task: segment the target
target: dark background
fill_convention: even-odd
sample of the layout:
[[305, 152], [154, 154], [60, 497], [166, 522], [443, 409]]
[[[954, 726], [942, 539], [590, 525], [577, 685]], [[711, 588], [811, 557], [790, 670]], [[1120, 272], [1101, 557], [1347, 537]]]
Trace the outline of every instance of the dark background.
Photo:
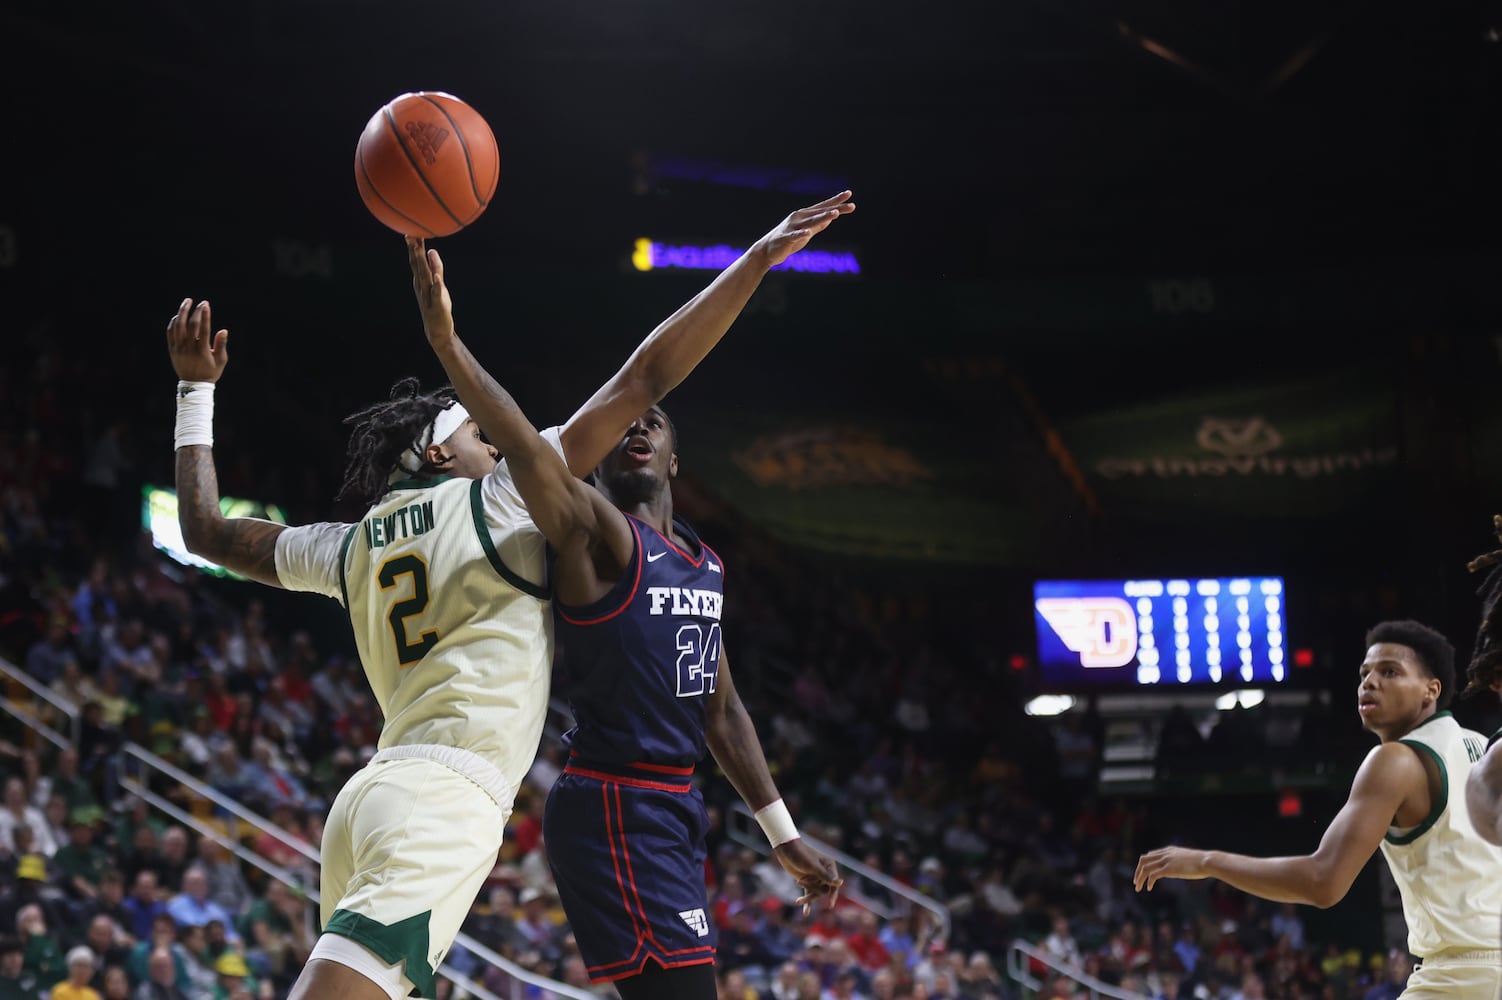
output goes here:
[[[1028, 660], [1032, 648], [1031, 581], [1037, 577], [1277, 574], [1288, 578], [1289, 645], [1316, 653], [1302, 685], [1329, 690], [1344, 713], [1367, 626], [1381, 617], [1421, 617], [1455, 637], [1464, 664], [1477, 611], [1465, 559], [1490, 546], [1489, 516], [1502, 506], [1498, 389], [1502, 374], [1498, 4], [1301, 0], [1034, 0], [1027, 2], [513, 3], [265, 0], [249, 4], [148, 1], [123, 5], [4, 3], [0, 21], [0, 387], [35, 375], [37, 355], [108, 376], [58, 388], [54, 404], [83, 410], [90, 440], [48, 442], [82, 454], [103, 427], [124, 424], [136, 480], [170, 482], [171, 380], [160, 331], [182, 297], [209, 298], [234, 340], [215, 431], [224, 492], [283, 504], [296, 522], [353, 514], [334, 503], [345, 441], [338, 419], [406, 373], [440, 377], [420, 337], [399, 241], [366, 214], [352, 180], [353, 145], [369, 115], [400, 92], [440, 88], [462, 97], [489, 119], [501, 147], [501, 182], [490, 209], [469, 231], [442, 241], [461, 330], [539, 424], [562, 421], [653, 326], [709, 277], [633, 273], [627, 259], [639, 236], [745, 245], [792, 209], [850, 186], [861, 209], [819, 243], [859, 254], [858, 280], [772, 275], [725, 343], [668, 402], [683, 433], [688, 507], [712, 536], [773, 534], [729, 484], [701, 469], [696, 428], [740, 422], [762, 428], [812, 401], [908, 426], [913, 452], [987, 470], [969, 488], [996, 499], [989, 517], [1036, 544], [986, 563], [864, 558], [792, 543], [781, 564], [930, 608], [928, 641], [967, 667]], [[1063, 473], [1047, 432], [1085, 414], [1132, 408], [1184, 390], [1227, 393], [1272, 379], [1352, 373], [1391, 400], [1398, 465], [1375, 488], [1318, 511], [1092, 505]], [[1222, 826], [1220, 801], [1154, 799], [1168, 827], [1257, 853], [1310, 850], [1366, 740], [1341, 713], [1340, 763], [1274, 837]], [[333, 605], [265, 593], [275, 613], [315, 627], [325, 651], [348, 636]], [[1330, 926], [1376, 911], [1376, 880], [1369, 876]], [[1166, 286], [1213, 288], [1213, 308], [1165, 305]], [[1465, 720], [1488, 729], [1498, 713], [1483, 699], [1462, 709]], [[1238, 803], [1249, 814], [1274, 815], [1267, 791]], [[205, 583], [238, 600], [245, 584]]]
[[[798, 398], [864, 390], [892, 413], [910, 411], [937, 448], [976, 455], [995, 469], [996, 517], [1027, 525], [1042, 544], [1000, 565], [874, 564], [894, 588], [955, 589], [979, 614], [1002, 607], [1006, 650], [1029, 650], [1028, 584], [1034, 576], [1282, 573], [1290, 578], [1291, 645], [1317, 647], [1324, 670], [1356, 661], [1360, 627], [1389, 612], [1433, 620], [1465, 643], [1476, 612], [1463, 560], [1488, 545], [1487, 520], [1498, 499], [1479, 424], [1494, 418], [1499, 356], [1497, 8], [1473, 4], [1110, 2], [693, 5], [293, 3], [7, 6], [0, 18], [5, 43], [1, 299], [6, 340], [105, 358], [117, 377], [84, 400], [98, 426], [126, 419], [143, 479], [166, 480], [170, 416], [159, 330], [181, 296], [209, 297], [235, 338], [219, 423], [225, 490], [284, 503], [297, 521], [331, 516], [343, 446], [337, 418], [407, 372], [438, 376], [418, 336], [398, 242], [363, 211], [350, 176], [353, 144], [369, 114], [403, 90], [447, 89], [486, 115], [502, 148], [501, 182], [493, 205], [472, 229], [443, 242], [463, 330], [539, 423], [560, 421], [705, 275], [635, 275], [626, 260], [637, 236], [747, 243], [790, 209], [849, 185], [861, 209], [824, 239], [859, 254], [864, 274], [845, 282], [773, 275], [727, 342], [671, 400], [692, 457], [696, 421], [769, 418]], [[1393, 394], [1402, 462], [1386, 487], [1313, 519], [1183, 508], [1166, 517], [1084, 502], [1047, 451], [1044, 427], [1189, 387], [1229, 391], [1248, 380], [1347, 371], [1371, 372]], [[966, 389], [923, 374], [944, 363], [1001, 365], [1015, 381]], [[1203, 280], [1216, 289], [1211, 310], [1163, 308], [1160, 283]], [[832, 571], [863, 574], [873, 565], [809, 550]], [[264, 457], [250, 471], [237, 468], [231, 448]]]

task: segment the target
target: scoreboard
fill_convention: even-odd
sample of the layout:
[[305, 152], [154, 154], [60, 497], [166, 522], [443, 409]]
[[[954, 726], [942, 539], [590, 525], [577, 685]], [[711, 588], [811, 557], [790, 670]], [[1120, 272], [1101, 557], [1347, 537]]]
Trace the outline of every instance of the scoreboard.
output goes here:
[[1113, 580], [1047, 580], [1034, 583], [1034, 612], [1038, 664], [1045, 686], [1064, 688], [1246, 684], [1277, 685], [1288, 678], [1283, 579], [1278, 577], [1232, 577]]

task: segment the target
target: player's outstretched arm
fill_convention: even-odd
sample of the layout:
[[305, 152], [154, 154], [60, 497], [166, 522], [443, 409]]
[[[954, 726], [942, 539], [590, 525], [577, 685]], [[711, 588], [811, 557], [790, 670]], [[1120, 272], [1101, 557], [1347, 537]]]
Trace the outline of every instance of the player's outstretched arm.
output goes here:
[[1472, 824], [1483, 839], [1494, 845], [1502, 846], [1502, 743], [1494, 743], [1469, 773], [1466, 786], [1466, 799], [1468, 815]]
[[813, 849], [802, 840], [772, 778], [753, 722], [736, 692], [726, 656], [722, 646], [714, 691], [708, 700], [706, 736], [709, 748], [719, 766], [748, 806], [753, 809], [782, 866], [798, 883], [805, 894], [797, 901], [808, 910], [817, 899], [825, 897], [833, 904], [843, 883], [832, 860]]
[[1240, 890], [1272, 901], [1299, 903], [1326, 908], [1340, 901], [1378, 847], [1402, 804], [1411, 795], [1427, 787], [1427, 776], [1415, 751], [1399, 743], [1389, 743], [1373, 748], [1357, 773], [1348, 801], [1327, 829], [1315, 854], [1297, 857], [1257, 858], [1222, 852], [1169, 847], [1142, 855], [1133, 880], [1137, 891], [1151, 890], [1161, 878], [1196, 879], [1217, 878]]
[[728, 331], [770, 268], [786, 260], [841, 216], [856, 210], [849, 190], [790, 214], [715, 278], [709, 285], [651, 332], [625, 363], [563, 426], [563, 445], [570, 469], [578, 476], [587, 476], [617, 444], [633, 419], [657, 403], [686, 378]]
[[255, 518], [226, 518], [221, 514], [217, 475], [212, 452], [212, 404], [214, 387], [227, 365], [228, 330], [213, 331], [209, 303], [185, 299], [166, 329], [169, 354], [179, 379], [176, 461], [176, 482], [180, 525], [186, 547], [193, 553], [264, 584], [282, 587], [275, 565], [276, 540], [285, 526]]
[[[409, 237], [406, 241], [414, 288], [428, 340], [464, 405], [486, 436], [505, 458], [532, 519], [555, 549], [582, 535], [592, 537], [601, 533], [600, 510], [609, 506], [594, 489], [573, 476], [553, 447], [542, 437], [506, 389], [487, 372], [457, 336], [443, 263], [437, 251], [427, 249], [423, 240]], [[628, 558], [631, 550], [630, 530], [621, 517], [625, 551]]]

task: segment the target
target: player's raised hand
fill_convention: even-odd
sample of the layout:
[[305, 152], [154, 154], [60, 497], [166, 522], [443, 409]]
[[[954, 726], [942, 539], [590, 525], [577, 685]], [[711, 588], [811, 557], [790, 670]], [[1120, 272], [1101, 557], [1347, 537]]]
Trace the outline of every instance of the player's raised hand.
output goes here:
[[805, 914], [809, 913], [814, 903], [821, 898], [827, 898], [829, 907], [834, 905], [843, 882], [833, 861], [812, 848], [799, 838], [777, 846], [773, 852], [780, 864], [796, 881], [804, 893], [796, 902], [803, 906]]
[[413, 278], [413, 288], [423, 319], [425, 331], [432, 347], [436, 350], [453, 338], [455, 331], [452, 313], [452, 302], [444, 280], [443, 264], [437, 250], [427, 250], [423, 239], [409, 236], [405, 239]]
[[758, 246], [767, 256], [769, 266], [774, 266], [783, 262], [794, 253], [804, 248], [814, 236], [821, 232], [839, 217], [853, 212], [857, 206], [851, 201], [852, 193], [846, 190], [815, 205], [800, 209], [792, 213], [775, 228], [758, 241]]
[[195, 308], [191, 298], [185, 298], [167, 327], [166, 334], [171, 361], [180, 380], [189, 381], [217, 382], [227, 365], [227, 349], [228, 331], [223, 329], [213, 334], [210, 305], [207, 301], [201, 301]]
[[1207, 851], [1176, 847], [1166, 847], [1141, 855], [1134, 877], [1135, 891], [1151, 891], [1159, 879], [1168, 878], [1195, 880], [1209, 877], [1205, 869]]

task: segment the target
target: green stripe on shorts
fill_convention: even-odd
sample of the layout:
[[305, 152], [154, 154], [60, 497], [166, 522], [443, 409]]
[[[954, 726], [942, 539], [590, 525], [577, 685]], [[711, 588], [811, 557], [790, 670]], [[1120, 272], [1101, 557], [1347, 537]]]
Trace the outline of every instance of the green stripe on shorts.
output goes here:
[[436, 996], [433, 967], [428, 960], [430, 910], [416, 914], [388, 926], [365, 915], [338, 908], [324, 928], [324, 933], [334, 933], [354, 941], [370, 950], [384, 961], [392, 964], [404, 963], [406, 976], [413, 983], [421, 997], [432, 998]]

